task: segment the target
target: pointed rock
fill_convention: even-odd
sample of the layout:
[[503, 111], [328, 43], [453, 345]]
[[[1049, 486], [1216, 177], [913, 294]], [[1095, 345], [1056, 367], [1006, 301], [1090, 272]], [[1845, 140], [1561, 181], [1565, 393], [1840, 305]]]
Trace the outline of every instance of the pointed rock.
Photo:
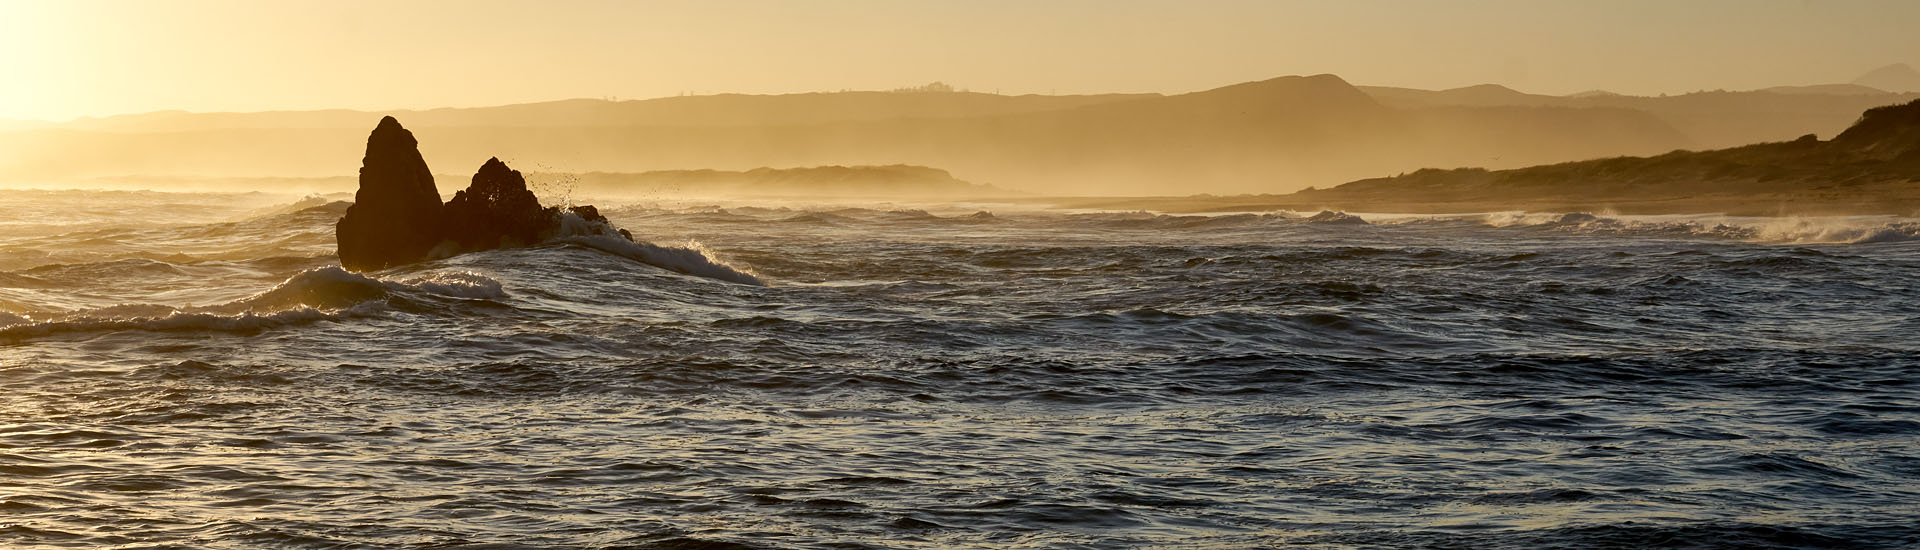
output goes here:
[[466, 250], [477, 250], [511, 246], [525, 246], [539, 241], [542, 231], [549, 226], [557, 210], [542, 207], [533, 193], [528, 189], [521, 173], [495, 158], [489, 158], [473, 177], [471, 184], [448, 201], [443, 210], [448, 236]]
[[432, 174], [419, 152], [416, 139], [391, 116], [382, 119], [370, 135], [359, 176], [359, 187], [353, 204], [336, 226], [337, 253], [344, 268], [357, 271], [375, 270], [421, 260], [443, 237], [442, 208]]
[[392, 117], [384, 118], [370, 136], [355, 201], [336, 225], [337, 248], [343, 267], [357, 271], [376, 270], [461, 253], [534, 244], [557, 235], [617, 235], [631, 242], [632, 233], [615, 227], [592, 206], [574, 206], [564, 216], [559, 207], [543, 207], [528, 188], [524, 176], [496, 158], [488, 159], [473, 177], [469, 186], [442, 205], [430, 171], [418, 151], [416, 139]]

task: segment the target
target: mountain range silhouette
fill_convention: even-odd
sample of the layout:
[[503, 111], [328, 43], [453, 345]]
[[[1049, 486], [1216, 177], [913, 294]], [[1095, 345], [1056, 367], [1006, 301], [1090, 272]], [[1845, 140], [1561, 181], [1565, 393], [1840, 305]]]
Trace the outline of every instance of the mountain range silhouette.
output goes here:
[[[1433, 167], [1477, 166], [1491, 169], [1786, 140], [1808, 133], [1832, 136], [1866, 108], [1910, 100], [1920, 94], [1795, 91], [1704, 92], [1666, 97], [1589, 94], [1545, 97], [1491, 85], [1436, 91], [1354, 86], [1335, 75], [1281, 77], [1183, 94], [1022, 95], [935, 91], [690, 96], [633, 101], [573, 100], [496, 107], [395, 111], [422, 140], [421, 153], [435, 165], [472, 166], [496, 155], [541, 172], [745, 171], [765, 167], [918, 165], [944, 169], [962, 180], [1045, 194], [1140, 195], [1144, 194], [1281, 192]], [[352, 174], [357, 135], [384, 115], [348, 110], [246, 113], [155, 113], [99, 118], [0, 132], [0, 174], [25, 181], [70, 181], [101, 177], [322, 177]]]

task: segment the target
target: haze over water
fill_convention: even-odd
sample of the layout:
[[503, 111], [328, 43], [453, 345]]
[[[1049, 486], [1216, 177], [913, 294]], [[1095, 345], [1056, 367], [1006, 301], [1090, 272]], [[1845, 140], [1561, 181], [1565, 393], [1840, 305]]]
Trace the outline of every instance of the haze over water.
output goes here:
[[331, 228], [344, 204], [271, 195], [128, 192], [10, 193], [8, 208], [33, 212], [81, 201], [133, 215], [66, 227], [16, 223], [4, 228], [0, 379], [10, 397], [0, 412], [0, 492], [9, 547], [703, 547], [1135, 547], [1382, 546], [1586, 547], [1659, 541], [1710, 541], [1727, 546], [1894, 547], [1916, 543], [1915, 360], [1914, 227], [1885, 219], [1804, 221], [1533, 216], [1377, 217], [1369, 224], [1315, 222], [1294, 214], [1191, 216], [1047, 211], [977, 205], [867, 207], [601, 203], [616, 223], [666, 243], [697, 238], [711, 255], [769, 281], [765, 288], [684, 275], [575, 242], [491, 251], [361, 275], [333, 268]]
[[1920, 3], [1891, 0], [1090, 2], [418, 1], [402, 2], [0, 1], [0, 548], [419, 550], [1033, 548], [1920, 549], [1920, 542], [1920, 167]]

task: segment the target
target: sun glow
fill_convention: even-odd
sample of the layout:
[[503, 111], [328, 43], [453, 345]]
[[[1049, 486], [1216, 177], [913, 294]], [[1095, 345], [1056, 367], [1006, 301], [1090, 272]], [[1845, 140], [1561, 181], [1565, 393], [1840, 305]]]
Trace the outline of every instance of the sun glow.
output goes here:
[[51, 88], [42, 80], [50, 73], [49, 68], [61, 64], [63, 56], [47, 47], [47, 27], [36, 23], [47, 21], [58, 5], [53, 3], [13, 2], [0, 2], [0, 119], [30, 119], [45, 120], [59, 116], [61, 108], [47, 95]]
[[[789, 93], [851, 89], [884, 90], [941, 80], [974, 90], [1010, 93], [1183, 92], [1286, 74], [1336, 73], [1359, 83], [1432, 89], [1495, 83], [1531, 92], [1565, 94], [1600, 88], [1644, 95], [1718, 88], [1747, 89], [1800, 82], [1833, 82], [1897, 60], [1920, 45], [1901, 25], [1920, 17], [1920, 3], [1875, 1], [1811, 4], [1794, 1], [1751, 1], [1542, 3], [1507, 0], [1390, 3], [1311, 0], [1204, 2], [894, 2], [867, 0], [836, 2], [557, 2], [539, 5], [500, 1], [348, 2], [192, 0], [162, 2], [3, 0], [0, 8], [0, 119], [63, 119], [173, 109], [208, 112], [338, 108], [379, 109], [493, 105], [579, 97], [645, 98], [708, 93]], [[1686, 56], [1666, 55], [1676, 44], [1691, 48]], [[1632, 40], [1608, 30], [1632, 27]]]

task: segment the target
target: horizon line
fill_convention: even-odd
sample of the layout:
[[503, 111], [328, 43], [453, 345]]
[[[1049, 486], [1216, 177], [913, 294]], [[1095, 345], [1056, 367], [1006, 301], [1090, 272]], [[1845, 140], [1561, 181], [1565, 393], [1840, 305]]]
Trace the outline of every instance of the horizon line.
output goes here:
[[[583, 101], [595, 101], [609, 103], [628, 103], [692, 97], [747, 96], [755, 97], [855, 93], [967, 93], [1006, 97], [1051, 96], [1145, 95], [1172, 96], [1205, 92], [1238, 85], [1263, 82], [1291, 77], [1304, 78], [1332, 76], [1356, 88], [1389, 88], [1438, 92], [1444, 92], [1491, 86], [1527, 95], [1565, 98], [1593, 94], [1610, 94], [1619, 96], [1645, 98], [1679, 96], [1707, 93], [1734, 93], [1757, 92], [1780, 88], [1800, 88], [1826, 86], [1855, 86], [1875, 90], [1888, 95], [1916, 94], [1920, 91], [1890, 91], [1850, 82], [1778, 85], [1744, 90], [1702, 89], [1683, 92], [1663, 92], [1653, 95], [1615, 92], [1604, 88], [1598, 88], [1563, 94], [1524, 91], [1508, 85], [1491, 82], [1444, 88], [1423, 88], [1419, 87], [1353, 83], [1335, 73], [1290, 74], [1224, 84], [1206, 88], [1175, 92], [1155, 91], [1114, 91], [1071, 93], [1002, 93], [998, 90], [984, 91], [948, 84], [938, 80], [915, 87], [906, 87], [887, 90], [865, 90], [843, 89], [759, 93], [749, 92], [714, 92], [684, 91], [680, 94], [639, 98], [623, 99], [616, 95], [589, 97], [580, 96], [519, 102], [425, 107], [369, 108], [348, 107], [276, 108], [249, 111], [235, 110], [197, 111], [185, 109], [163, 109], [105, 114], [82, 115], [60, 120], [21, 118], [0, 118], [0, 122], [61, 125], [84, 121], [169, 113], [197, 115], [293, 113], [309, 113], [331, 111], [346, 111], [360, 113], [396, 113], [495, 108]], [[933, 85], [947, 85], [951, 90], [919, 90]], [[1907, 64], [1894, 62], [1887, 67]]]

